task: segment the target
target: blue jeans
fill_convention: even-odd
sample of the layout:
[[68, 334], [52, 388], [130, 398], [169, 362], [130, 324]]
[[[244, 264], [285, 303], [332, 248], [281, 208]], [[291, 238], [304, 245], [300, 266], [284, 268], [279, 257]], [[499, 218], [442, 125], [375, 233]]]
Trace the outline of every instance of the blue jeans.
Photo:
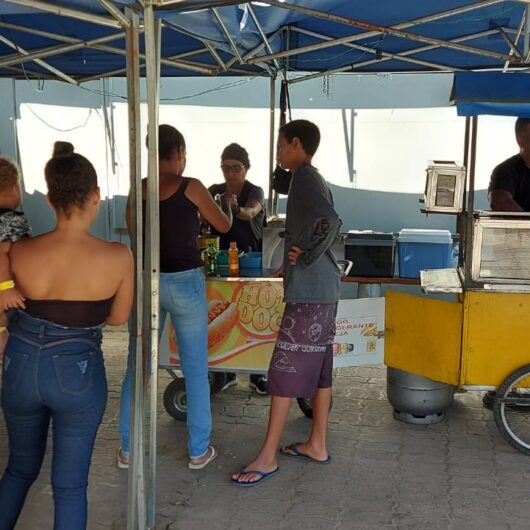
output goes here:
[[39, 474], [45, 452], [50, 419], [53, 433], [53, 454], [51, 478], [55, 508], [54, 530], [85, 530], [87, 521], [87, 483], [95, 438], [104, 413], [107, 397], [107, 383], [101, 348], [101, 327], [81, 328], [67, 328], [17, 311], [10, 318], [10, 337], [4, 354], [1, 399], [9, 439], [9, 457], [7, 467], [0, 482], [0, 530], [13, 530], [23, 506], [28, 490]]
[[[191, 458], [199, 458], [207, 453], [211, 434], [210, 390], [208, 378], [207, 324], [207, 309], [204, 278], [202, 267], [181, 272], [160, 274], [160, 339], [168, 313], [173, 323], [179, 348], [179, 355], [186, 386], [188, 444], [188, 453]], [[131, 405], [131, 373], [133, 353], [130, 342], [126, 373], [122, 385], [119, 428], [121, 437], [121, 449], [128, 456], [129, 448]]]

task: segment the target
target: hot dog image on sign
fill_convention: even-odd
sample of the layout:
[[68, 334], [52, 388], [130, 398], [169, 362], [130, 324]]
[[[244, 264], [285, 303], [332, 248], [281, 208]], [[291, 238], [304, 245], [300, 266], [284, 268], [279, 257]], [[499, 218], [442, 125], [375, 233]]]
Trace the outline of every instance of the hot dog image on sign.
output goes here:
[[[279, 328], [284, 308], [282, 283], [277, 281], [240, 281], [234, 282], [213, 280], [206, 283], [208, 306], [208, 346], [210, 366], [223, 365], [234, 369], [241, 368], [266, 369], [269, 361]], [[179, 365], [178, 348], [173, 327], [171, 325], [169, 344], [171, 365]]]

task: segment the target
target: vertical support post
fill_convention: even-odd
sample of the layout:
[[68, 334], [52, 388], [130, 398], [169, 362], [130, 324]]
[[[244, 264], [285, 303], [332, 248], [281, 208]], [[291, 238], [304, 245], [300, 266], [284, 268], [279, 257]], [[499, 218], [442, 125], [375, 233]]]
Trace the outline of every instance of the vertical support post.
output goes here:
[[158, 347], [159, 325], [159, 243], [159, 186], [158, 163], [158, 118], [160, 59], [160, 23], [155, 18], [154, 5], [153, 0], [146, 0], [144, 10], [146, 70], [148, 115], [148, 188], [147, 207], [149, 244], [148, 259], [148, 283], [150, 295], [149, 309], [150, 313], [149, 324], [150, 377], [149, 402], [149, 446], [147, 488], [147, 528], [154, 528], [156, 523], [156, 497], [157, 405], [158, 381]]
[[466, 229], [465, 258], [464, 270], [465, 272], [465, 289], [469, 288], [472, 284], [471, 273], [473, 254], [474, 209], [475, 174], [476, 156], [478, 120], [476, 116], [473, 115], [471, 129], [471, 142], [469, 168], [469, 185], [467, 206]]
[[273, 184], [273, 174], [275, 166], [275, 111], [276, 89], [276, 78], [271, 76], [269, 79], [270, 82], [269, 87], [269, 108], [270, 128], [269, 161], [269, 191], [267, 209], [267, 216], [271, 216], [276, 215], [274, 197], [275, 193], [272, 186]]
[[145, 403], [144, 368], [142, 342], [142, 323], [143, 289], [142, 273], [143, 265], [142, 234], [142, 214], [140, 136], [140, 82], [139, 39], [139, 16], [130, 9], [126, 9], [126, 16], [131, 21], [126, 33], [128, 117], [130, 189], [129, 194], [129, 206], [131, 214], [130, 239], [135, 262], [135, 294], [129, 332], [130, 349], [132, 353], [131, 376], [131, 387], [130, 464], [128, 479], [128, 505], [127, 530], [135, 530], [146, 527], [144, 460], [144, 447], [145, 425], [144, 418]]
[[530, 55], [530, 5], [526, 6], [526, 10], [524, 26], [523, 51], [523, 56], [524, 62], [527, 62]]
[[470, 139], [471, 117], [466, 116], [465, 123], [464, 153], [463, 158], [463, 162], [465, 169], [465, 179], [463, 188], [462, 212], [457, 215], [456, 228], [457, 232], [460, 236], [458, 266], [462, 267], [465, 260], [465, 247], [467, 239], [466, 235], [467, 225], [467, 207], [466, 203], [467, 197], [467, 190], [469, 170], [469, 145]]

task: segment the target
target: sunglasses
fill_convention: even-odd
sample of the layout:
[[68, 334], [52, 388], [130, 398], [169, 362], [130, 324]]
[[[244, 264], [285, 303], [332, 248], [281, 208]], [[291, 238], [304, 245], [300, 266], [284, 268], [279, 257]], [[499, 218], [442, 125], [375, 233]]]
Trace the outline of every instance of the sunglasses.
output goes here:
[[221, 165], [221, 168], [224, 173], [231, 173], [229, 172], [239, 173], [245, 166], [241, 164], [239, 165]]

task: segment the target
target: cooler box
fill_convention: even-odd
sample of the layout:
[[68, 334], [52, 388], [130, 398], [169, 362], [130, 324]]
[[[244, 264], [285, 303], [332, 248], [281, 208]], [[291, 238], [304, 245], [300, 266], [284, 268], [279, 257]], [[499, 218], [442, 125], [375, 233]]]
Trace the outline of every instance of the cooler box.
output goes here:
[[349, 231], [345, 243], [345, 259], [354, 262], [348, 276], [371, 277], [392, 277], [394, 270], [395, 248], [396, 250], [395, 235], [392, 233], [388, 233], [368, 231]]
[[241, 277], [262, 277], [262, 252], [250, 252], [245, 254], [239, 259], [240, 273]]
[[453, 241], [450, 231], [446, 230], [412, 229], [402, 229], [399, 234], [398, 241], [399, 267], [399, 276], [405, 278], [420, 278], [420, 270], [449, 268], [451, 265], [451, 258]]
[[222, 250], [218, 252], [217, 257], [217, 271], [219, 276], [223, 277], [227, 277], [228, 275], [228, 253], [226, 250]]

